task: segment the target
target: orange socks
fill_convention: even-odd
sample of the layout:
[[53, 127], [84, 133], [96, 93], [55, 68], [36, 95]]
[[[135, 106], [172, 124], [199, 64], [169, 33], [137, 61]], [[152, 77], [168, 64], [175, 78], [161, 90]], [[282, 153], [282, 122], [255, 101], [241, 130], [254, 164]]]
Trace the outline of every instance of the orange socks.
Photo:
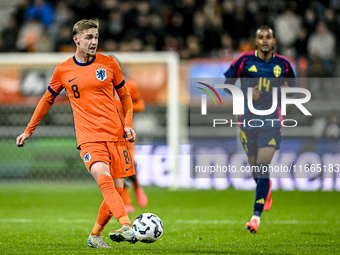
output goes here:
[[103, 226], [105, 226], [109, 221], [113, 215], [113, 214], [110, 210], [108, 206], [105, 202], [105, 200], [104, 200], [101, 205], [99, 209], [98, 217], [96, 222], [100, 225]]
[[[112, 217], [113, 215], [110, 210], [104, 199], [99, 209], [98, 216], [95, 224], [91, 233], [91, 236], [96, 235], [101, 235], [105, 227]], [[121, 195], [122, 191], [123, 193], [123, 188], [116, 188], [117, 192]], [[119, 219], [125, 221], [126, 219], [126, 218], [124, 216]]]
[[123, 216], [118, 220], [119, 222], [122, 226], [124, 225], [128, 225], [132, 227], [131, 221], [130, 220], [128, 216], [128, 215], [124, 216]]
[[[100, 225], [102, 226], [106, 226], [106, 225], [109, 221], [113, 215], [113, 214], [110, 210], [110, 209], [104, 200], [101, 205], [99, 209], [98, 217], [96, 222]], [[123, 191], [123, 188], [116, 188], [116, 189], [120, 196]]]
[[97, 177], [97, 182], [104, 198], [104, 200], [115, 217], [116, 219], [120, 219], [122, 216], [126, 216], [127, 214], [122, 200], [119, 194], [115, 188], [114, 185], [112, 177], [104, 175]]
[[[119, 223], [123, 226], [123, 225], [127, 225], [132, 226], [131, 222], [127, 214], [126, 216], [122, 216], [122, 217], [118, 219]], [[116, 189], [120, 196], [122, 196], [124, 190], [121, 186], [121, 188], [116, 188]], [[124, 207], [125, 209], [125, 206]]]
[[112, 177], [104, 175], [97, 177], [97, 182], [104, 198], [104, 200], [100, 207], [98, 215], [97, 221], [91, 234], [92, 235], [100, 235], [105, 226], [114, 215], [121, 225], [132, 225], [127, 215], [123, 201], [120, 195], [123, 191], [123, 188], [117, 188], [115, 189]]
[[[91, 233], [91, 236], [96, 235], [101, 235], [105, 227], [112, 217], [113, 215], [110, 210], [104, 199], [99, 209], [98, 216], [95, 224]], [[121, 195], [123, 191], [123, 188], [116, 188], [117, 192]], [[125, 219], [124, 216], [120, 219]]]
[[121, 196], [125, 205], [132, 205], [132, 201], [130, 196], [130, 192], [128, 187], [124, 188], [122, 193]]
[[118, 192], [121, 197], [123, 193], [123, 187], [118, 187], [120, 188], [115, 188], [117, 192]]
[[112, 217], [113, 215], [104, 200], [101, 205], [99, 209], [98, 216], [94, 227], [91, 233], [91, 236], [96, 235], [101, 235], [102, 233], [102, 232], [109, 221]]

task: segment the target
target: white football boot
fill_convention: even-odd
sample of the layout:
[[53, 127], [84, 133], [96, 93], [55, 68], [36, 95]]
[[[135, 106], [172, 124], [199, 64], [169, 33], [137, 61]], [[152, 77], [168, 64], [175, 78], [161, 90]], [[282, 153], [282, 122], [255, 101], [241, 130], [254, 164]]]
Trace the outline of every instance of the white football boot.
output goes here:
[[109, 234], [110, 239], [113, 241], [117, 242], [126, 241], [131, 243], [135, 243], [138, 241], [134, 234], [131, 226], [127, 225], [123, 225], [120, 229], [112, 231]]

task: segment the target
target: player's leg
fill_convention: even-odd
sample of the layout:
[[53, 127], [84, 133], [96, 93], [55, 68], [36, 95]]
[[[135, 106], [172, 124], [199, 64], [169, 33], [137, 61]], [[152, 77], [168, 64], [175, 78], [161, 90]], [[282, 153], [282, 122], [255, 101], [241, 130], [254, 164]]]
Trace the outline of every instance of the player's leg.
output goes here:
[[[134, 176], [130, 176], [126, 178], [126, 179], [122, 196], [126, 209], [128, 213], [132, 213], [136, 210], [135, 209], [133, 205], [131, 197], [130, 192], [129, 186], [132, 181], [133, 184], [135, 178], [132, 177]], [[131, 158], [134, 158], [135, 144], [136, 143], [129, 143], [128, 145], [129, 151]], [[135, 164], [134, 167], [136, 167]]]
[[[123, 184], [123, 178], [120, 182], [114, 181], [110, 174], [110, 169], [108, 165], [102, 162], [94, 162], [91, 167], [91, 174], [96, 180], [102, 192], [103, 197], [105, 202], [115, 218], [123, 225], [127, 223], [126, 220], [127, 214], [122, 200], [120, 195], [122, 188]], [[115, 187], [115, 184], [119, 185]]]
[[127, 213], [134, 213], [135, 211], [135, 207], [133, 205], [130, 193], [129, 185], [126, 181], [124, 184], [124, 186], [122, 196], [123, 201], [126, 209]]
[[[134, 193], [138, 204], [141, 208], [145, 208], [148, 204], [148, 200], [146, 195], [143, 189], [139, 184], [137, 179], [137, 175], [136, 174], [131, 176], [130, 177], [129, 175], [128, 180], [132, 182], [133, 188]], [[130, 194], [127, 184], [124, 189], [123, 198], [125, 204], [127, 209], [127, 211], [134, 211], [134, 209], [130, 195]], [[135, 143], [129, 143], [128, 146], [131, 157], [134, 158], [135, 150]], [[137, 174], [136, 164], [133, 165]]]
[[113, 215], [104, 200], [101, 205], [99, 209], [97, 219], [95, 224], [88, 239], [88, 246], [94, 248], [113, 248], [109, 246], [108, 246], [105, 242], [101, 237], [103, 231], [105, 227]]
[[[248, 156], [248, 162], [250, 166], [255, 166], [256, 162], [256, 156]], [[256, 172], [252, 172], [252, 175], [256, 183], [257, 183], [257, 176]]]
[[119, 208], [119, 200], [120, 196], [118, 192], [115, 188], [114, 183], [109, 171], [109, 166], [103, 162], [96, 162], [91, 165], [91, 174], [96, 180], [102, 192], [104, 199], [100, 207], [98, 212], [98, 216], [95, 224], [92, 230], [88, 240], [88, 246], [95, 248], [110, 248], [101, 237], [101, 235], [106, 225], [114, 214], [117, 219], [122, 217], [119, 211], [122, 208]]
[[257, 233], [258, 227], [260, 223], [260, 219], [269, 190], [270, 184], [268, 168], [270, 162], [273, 155], [275, 151], [275, 148], [269, 148], [261, 148], [258, 150], [256, 166], [257, 183], [256, 187], [255, 196], [253, 215], [250, 221], [246, 223], [246, 227], [250, 233]]
[[[114, 178], [115, 185], [117, 188], [121, 188], [121, 192], [123, 192], [124, 178], [135, 174], [133, 162], [126, 144], [126, 142], [113, 142], [108, 144], [107, 142], [110, 153], [112, 159], [110, 169], [111, 176]], [[109, 235], [112, 241], [118, 242], [123, 241], [127, 241], [131, 243], [137, 242], [132, 230], [132, 225], [130, 220], [127, 214], [123, 201], [120, 196], [121, 206], [122, 206], [121, 210], [122, 214], [117, 219], [122, 226], [120, 229], [110, 232]]]
[[[133, 232], [131, 223], [129, 218], [127, 214], [126, 216], [122, 217], [120, 222], [122, 226], [120, 229], [112, 231], [110, 231], [109, 236], [110, 237], [112, 241], [120, 242], [123, 241], [127, 241], [131, 243], [133, 243], [137, 242], [137, 240], [134, 235]], [[115, 184], [120, 187], [122, 192], [123, 192], [124, 179], [120, 178], [121, 179], [115, 179]]]
[[[92, 174], [96, 179], [104, 197], [104, 201], [107, 206], [101, 206], [101, 209], [103, 209], [103, 213], [100, 209], [99, 214], [95, 225], [92, 234], [97, 231], [101, 233], [109, 220], [110, 216], [107, 212], [112, 212], [112, 214], [122, 226], [121, 230], [124, 234], [124, 240], [119, 241], [127, 241], [134, 242], [132, 234], [132, 225], [130, 220], [128, 216], [122, 199], [120, 194], [121, 194], [123, 190], [124, 178], [114, 179], [114, 181], [110, 175], [103, 174], [102, 170], [97, 170], [104, 166], [99, 164], [94, 163], [91, 169]], [[102, 222], [99, 222], [101, 218]], [[102, 163], [101, 161], [97, 163]], [[107, 165], [105, 166], [109, 169]], [[105, 215], [107, 217], [105, 220]]]
[[138, 204], [141, 208], [145, 208], [146, 207], [148, 203], [148, 199], [143, 189], [139, 184], [137, 179], [137, 175], [133, 175], [135, 176], [131, 176], [128, 178], [132, 181], [133, 187], [133, 188], [137, 201]]
[[[105, 227], [112, 217], [113, 215], [109, 207], [104, 200], [101, 205], [98, 212], [98, 216], [95, 224], [92, 230], [91, 235], [91, 236], [95, 235], [99, 235], [101, 236], [103, 231]], [[120, 195], [121, 195], [123, 188], [121, 187], [116, 187], [120, 185], [117, 184], [117, 186], [115, 180], [114, 179], [115, 188]]]
[[91, 232], [91, 236], [95, 235], [99, 235], [101, 236], [103, 231], [105, 227], [112, 217], [113, 215], [105, 201], [104, 199], [99, 209], [97, 219], [95, 224]]
[[256, 195], [254, 209], [254, 215], [258, 216], [260, 217], [262, 213], [263, 209], [269, 190], [270, 186], [269, 171], [268, 167], [275, 152], [275, 148], [269, 147], [265, 147], [267, 148], [260, 148], [258, 152], [257, 161], [256, 167], [258, 180], [257, 181]]
[[[278, 127], [267, 132], [261, 132], [260, 137], [261, 141], [258, 147], [262, 149], [258, 153], [257, 163], [266, 162], [271, 163], [275, 151], [274, 152], [269, 148], [275, 148], [275, 150], [280, 150], [280, 146], [282, 139], [282, 133], [280, 129]], [[264, 210], [267, 211], [271, 209], [272, 204], [272, 200], [271, 191], [272, 182], [273, 181], [269, 180], [269, 189], [264, 206]]]
[[[256, 131], [241, 130], [240, 135], [240, 139], [244, 149], [246, 152], [248, 156], [248, 162], [252, 167], [256, 165], [257, 147], [256, 138], [257, 140], [257, 135]], [[246, 229], [247, 229], [252, 233], [256, 233], [258, 226], [257, 219], [255, 219], [260, 217], [252, 215], [254, 216], [251, 219], [251, 221], [246, 223]], [[252, 171], [252, 175], [256, 183], [258, 181], [257, 171]]]
[[[245, 130], [241, 130], [240, 133], [240, 140], [245, 151], [248, 157], [248, 162], [250, 166], [254, 166], [256, 165], [257, 147], [256, 141], [257, 135], [257, 133], [253, 131]], [[252, 172], [252, 175], [255, 181], [256, 183], [257, 181], [257, 176], [256, 172]]]
[[[258, 163], [261, 164], [261, 162], [269, 162], [267, 163], [263, 163], [266, 164], [266, 167], [269, 167], [269, 165], [275, 152], [276, 148], [274, 147], [263, 147], [265, 148], [261, 148], [258, 153], [258, 159], [259, 157]], [[263, 205], [263, 210], [268, 211], [271, 209], [272, 204], [272, 200], [271, 191], [272, 181], [271, 181], [268, 176], [268, 180], [265, 180], [265, 184], [266, 186], [269, 185], [268, 190], [266, 197], [264, 207]]]
[[112, 216], [114, 216], [122, 226], [129, 226], [131, 229], [131, 223], [128, 217], [122, 200], [120, 194], [122, 193], [124, 180], [122, 178], [118, 180], [113, 180], [110, 174], [109, 166], [102, 162], [95, 162], [91, 167], [91, 172], [93, 176], [97, 181], [102, 193], [104, 200], [100, 207], [98, 215], [97, 220], [93, 228], [90, 236], [88, 240], [88, 246], [95, 248], [109, 248], [105, 242], [101, 239], [101, 235], [107, 223], [108, 223]]
[[256, 233], [260, 222], [260, 218], [262, 213], [264, 209], [269, 210], [272, 204], [271, 191], [271, 182], [269, 178], [269, 165], [273, 157], [275, 150], [279, 149], [282, 137], [280, 130], [267, 130], [260, 132], [257, 138], [257, 142], [258, 150], [256, 157], [257, 182], [255, 198], [254, 209], [253, 215], [250, 221], [246, 223], [246, 228], [252, 233]]
[[[116, 210], [112, 205], [116, 203], [117, 198], [120, 198], [118, 193], [114, 186], [109, 167], [110, 161], [110, 156], [105, 143], [97, 142], [99, 143], [88, 143], [81, 145], [81, 157], [83, 158], [85, 166], [95, 179], [97, 182], [102, 192], [104, 198], [104, 202], [100, 206], [97, 219], [94, 227], [91, 232], [90, 236], [88, 240], [88, 246], [95, 248], [111, 248], [101, 239], [101, 234], [105, 226], [114, 214]], [[113, 196], [110, 194], [114, 194]]]

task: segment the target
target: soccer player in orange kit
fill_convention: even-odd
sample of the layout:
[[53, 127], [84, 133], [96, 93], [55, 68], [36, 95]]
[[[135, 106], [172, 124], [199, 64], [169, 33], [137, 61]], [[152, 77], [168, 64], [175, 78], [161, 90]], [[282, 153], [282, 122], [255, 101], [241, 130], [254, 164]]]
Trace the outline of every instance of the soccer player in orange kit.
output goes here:
[[[98, 35], [99, 22], [95, 20], [80, 20], [73, 26], [73, 39], [76, 45], [76, 54], [56, 67], [52, 79], [46, 92], [38, 104], [32, 118], [23, 134], [17, 137], [17, 146], [21, 147], [25, 145], [25, 140], [31, 136], [37, 126], [52, 106], [55, 99], [62, 89], [66, 89], [73, 113], [78, 148], [85, 165], [97, 182], [104, 198], [99, 210], [98, 217], [88, 240], [88, 246], [94, 248], [111, 248], [101, 237], [102, 232], [113, 215], [123, 227], [108, 234], [112, 240], [117, 242], [126, 241], [133, 243], [137, 241], [132, 231], [131, 222], [127, 214], [121, 195], [124, 183], [124, 178], [135, 174], [133, 163], [126, 141], [133, 142], [137, 136], [132, 127], [132, 121], [133, 109], [131, 97], [125, 85], [125, 81], [118, 62], [112, 57], [103, 55], [96, 52], [98, 45]], [[115, 93], [117, 93], [122, 103], [125, 119], [120, 119], [115, 103]]]
[[[144, 101], [139, 92], [136, 82], [130, 79], [126, 79], [126, 83], [125, 84], [131, 96], [133, 104], [133, 112], [140, 112], [144, 111], [145, 107]], [[133, 188], [136, 198], [138, 204], [141, 208], [145, 208], [148, 203], [148, 199], [143, 189], [139, 184], [136, 175], [126, 178], [132, 182]], [[135, 210], [134, 206], [133, 206], [128, 185], [124, 185], [123, 193], [122, 194], [122, 198], [124, 202], [127, 213], [133, 213]], [[121, 103], [120, 105], [120, 100], [116, 94], [117, 108], [121, 117], [124, 118], [123, 109]], [[135, 148], [135, 142], [128, 144], [132, 158], [134, 158]]]

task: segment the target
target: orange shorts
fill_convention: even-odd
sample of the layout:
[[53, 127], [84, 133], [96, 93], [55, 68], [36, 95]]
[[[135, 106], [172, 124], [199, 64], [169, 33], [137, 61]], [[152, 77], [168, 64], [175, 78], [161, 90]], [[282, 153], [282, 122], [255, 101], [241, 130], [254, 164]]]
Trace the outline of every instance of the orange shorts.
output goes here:
[[111, 175], [114, 179], [126, 177], [130, 176], [135, 175], [134, 164], [129, 150], [126, 141], [120, 142], [94, 142], [82, 144], [80, 147], [81, 150], [80, 155], [83, 160], [85, 165], [89, 172], [92, 164], [99, 161], [104, 163], [110, 166]]

